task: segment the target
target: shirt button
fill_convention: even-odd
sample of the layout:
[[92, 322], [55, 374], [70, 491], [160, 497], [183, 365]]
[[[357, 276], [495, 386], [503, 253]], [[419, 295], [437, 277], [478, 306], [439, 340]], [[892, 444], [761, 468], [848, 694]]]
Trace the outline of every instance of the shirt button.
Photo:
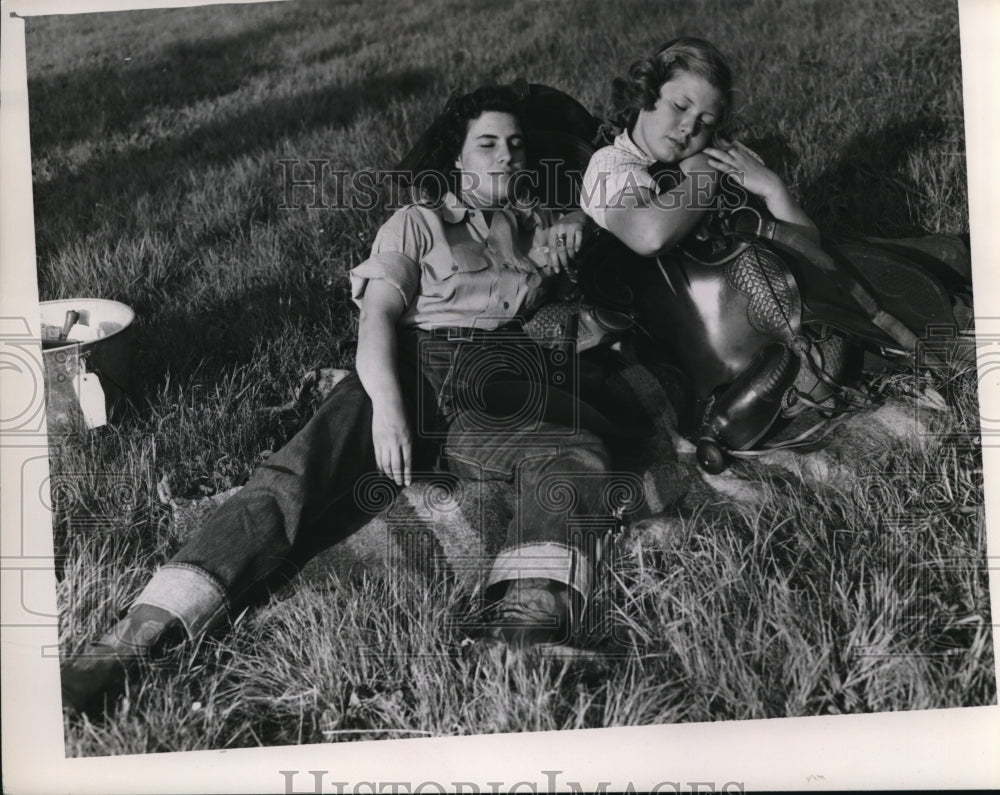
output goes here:
[[509, 302], [505, 301], [504, 301], [503, 305], [504, 309], [509, 309]]
[[457, 272], [458, 270], [458, 266], [453, 264], [451, 267], [451, 269], [453, 272]]

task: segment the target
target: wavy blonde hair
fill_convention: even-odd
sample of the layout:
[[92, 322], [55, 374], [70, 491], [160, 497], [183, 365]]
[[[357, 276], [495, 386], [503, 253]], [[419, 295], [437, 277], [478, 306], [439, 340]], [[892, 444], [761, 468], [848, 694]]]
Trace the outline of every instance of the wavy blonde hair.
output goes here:
[[659, 97], [662, 86], [679, 73], [688, 72], [702, 77], [725, 96], [723, 115], [713, 137], [713, 145], [729, 146], [728, 128], [734, 97], [732, 72], [725, 58], [717, 48], [706, 40], [695, 37], [681, 37], [669, 41], [651, 56], [638, 59], [631, 64], [625, 77], [619, 77], [613, 80], [611, 102], [611, 118], [617, 129], [631, 131], [641, 110], [652, 110]]

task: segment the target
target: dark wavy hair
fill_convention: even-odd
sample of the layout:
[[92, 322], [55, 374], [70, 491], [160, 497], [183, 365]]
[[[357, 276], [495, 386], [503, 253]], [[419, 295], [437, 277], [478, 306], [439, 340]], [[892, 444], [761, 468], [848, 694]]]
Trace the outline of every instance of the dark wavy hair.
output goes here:
[[720, 51], [708, 41], [695, 37], [681, 37], [669, 41], [651, 56], [638, 59], [631, 64], [625, 77], [614, 78], [612, 88], [610, 116], [615, 128], [632, 131], [640, 110], [652, 110], [659, 97], [662, 86], [680, 72], [688, 72], [701, 76], [725, 96], [725, 104], [723, 117], [715, 133], [715, 143], [722, 143], [728, 139], [727, 131], [733, 102], [733, 79], [731, 69]]
[[470, 124], [485, 112], [492, 111], [512, 114], [524, 127], [524, 100], [527, 84], [516, 83], [512, 85], [487, 85], [462, 95], [452, 94], [442, 111], [395, 169], [408, 175], [402, 178], [410, 187], [415, 201], [438, 202], [447, 189], [458, 195], [460, 191], [459, 178], [454, 162], [461, 152]]

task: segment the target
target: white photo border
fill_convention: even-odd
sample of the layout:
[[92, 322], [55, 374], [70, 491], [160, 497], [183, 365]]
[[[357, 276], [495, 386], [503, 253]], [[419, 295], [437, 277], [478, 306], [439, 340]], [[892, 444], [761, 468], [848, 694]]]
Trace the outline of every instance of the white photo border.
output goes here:
[[[426, 791], [450, 790], [467, 781], [465, 790], [498, 791], [562, 788], [576, 781], [586, 790], [608, 781], [612, 789], [632, 788], [690, 791], [737, 782], [749, 789], [979, 788], [1000, 786], [1000, 706], [879, 714], [585, 730], [571, 732], [369, 742], [105, 758], [65, 759], [55, 626], [20, 626], [15, 614], [24, 588], [33, 588], [32, 602], [55, 614], [55, 578], [51, 568], [51, 518], [45, 507], [21, 496], [36, 494], [48, 467], [29, 465], [48, 455], [44, 417], [37, 435], [0, 438], [0, 461], [3, 598], [0, 602], [2, 643], [3, 777], [6, 792], [50, 792], [262, 792], [314, 790], [312, 771], [323, 771], [323, 792], [337, 792], [334, 782], [351, 782], [343, 791], [390, 791], [392, 782], [409, 782], [410, 791], [427, 782]], [[0, 285], [0, 334], [8, 334], [19, 318], [38, 317], [28, 124], [24, 22], [16, 17], [210, 4], [185, 0], [7, 0], [1, 3], [2, 25], [0, 92]], [[982, 334], [1000, 335], [1000, 296], [992, 272], [1000, 256], [1000, 172], [993, 151], [1000, 135], [1000, 4], [994, 0], [959, 0], [960, 11], [971, 235], [978, 331]], [[1000, 447], [983, 447], [989, 559], [1000, 562], [1000, 504], [994, 484], [1000, 474]], [[982, 417], [1000, 416], [1000, 383], [985, 378], [979, 386]], [[0, 402], [20, 401], [12, 375], [0, 366]], [[992, 615], [1000, 615], [1000, 566], [990, 571]], [[27, 526], [40, 536], [49, 527], [47, 540], [22, 536]]]

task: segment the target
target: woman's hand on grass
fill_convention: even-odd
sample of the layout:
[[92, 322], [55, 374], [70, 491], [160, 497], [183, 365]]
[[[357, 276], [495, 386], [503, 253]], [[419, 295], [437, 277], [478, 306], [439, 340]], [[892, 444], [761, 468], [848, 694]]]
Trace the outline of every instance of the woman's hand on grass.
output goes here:
[[372, 435], [377, 469], [400, 486], [407, 486], [411, 484], [412, 433], [405, 415], [401, 409], [373, 406]]

